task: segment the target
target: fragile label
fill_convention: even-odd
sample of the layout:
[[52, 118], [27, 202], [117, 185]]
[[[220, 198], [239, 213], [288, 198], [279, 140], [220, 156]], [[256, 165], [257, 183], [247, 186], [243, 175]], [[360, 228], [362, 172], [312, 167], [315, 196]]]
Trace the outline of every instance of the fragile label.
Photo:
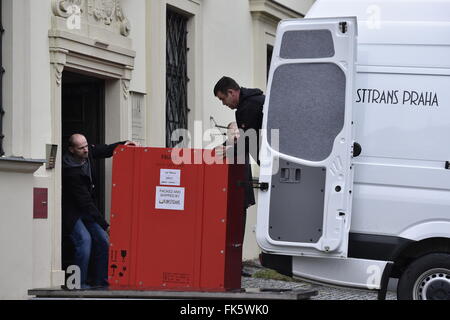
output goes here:
[[161, 169], [160, 172], [160, 185], [167, 185], [180, 186], [180, 182], [181, 172], [180, 170], [168, 169]]
[[169, 187], [156, 187], [156, 200], [155, 207], [156, 209], [173, 210], [184, 210], [184, 198], [185, 188]]

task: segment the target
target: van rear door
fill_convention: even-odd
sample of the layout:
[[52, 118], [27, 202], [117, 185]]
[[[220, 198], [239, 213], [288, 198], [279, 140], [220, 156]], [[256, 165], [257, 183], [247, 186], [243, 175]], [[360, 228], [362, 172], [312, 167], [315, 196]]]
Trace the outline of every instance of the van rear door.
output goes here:
[[261, 153], [260, 183], [269, 187], [259, 191], [256, 234], [258, 243], [265, 252], [298, 256], [333, 256], [346, 257], [351, 215], [353, 173], [351, 161], [353, 149], [352, 106], [354, 86], [356, 55], [357, 25], [356, 17], [344, 18], [283, 20], [278, 26], [264, 111]]

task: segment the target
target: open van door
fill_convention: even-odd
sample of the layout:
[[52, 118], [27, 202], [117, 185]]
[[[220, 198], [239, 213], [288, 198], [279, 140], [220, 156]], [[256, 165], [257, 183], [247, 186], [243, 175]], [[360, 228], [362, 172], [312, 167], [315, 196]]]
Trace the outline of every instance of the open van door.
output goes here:
[[353, 138], [352, 107], [354, 86], [356, 55], [357, 25], [356, 17], [340, 18], [285, 20], [279, 24], [277, 32], [264, 111], [261, 152], [260, 185], [269, 187], [259, 190], [256, 234], [258, 243], [264, 252], [296, 256], [335, 257], [347, 257], [348, 239], [351, 215], [353, 176], [351, 160], [353, 153]]

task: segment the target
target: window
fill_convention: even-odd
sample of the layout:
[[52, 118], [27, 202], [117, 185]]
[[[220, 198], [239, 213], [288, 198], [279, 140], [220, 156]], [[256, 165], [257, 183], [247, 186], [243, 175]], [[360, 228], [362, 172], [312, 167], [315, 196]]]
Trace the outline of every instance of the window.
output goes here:
[[2, 17], [2, 0], [0, 0], [0, 156], [4, 156], [3, 143], [4, 136], [3, 131], [3, 117], [5, 113], [4, 109], [3, 108], [3, 75], [5, 71], [3, 67], [2, 54], [3, 47], [2, 44], [2, 40], [4, 29], [3, 30]]
[[183, 141], [171, 141], [173, 131], [179, 129], [187, 129], [188, 125], [188, 98], [187, 89], [188, 85], [187, 68], [187, 26], [188, 18], [168, 8], [167, 13], [167, 32], [166, 55], [166, 147], [170, 148], [175, 146]]

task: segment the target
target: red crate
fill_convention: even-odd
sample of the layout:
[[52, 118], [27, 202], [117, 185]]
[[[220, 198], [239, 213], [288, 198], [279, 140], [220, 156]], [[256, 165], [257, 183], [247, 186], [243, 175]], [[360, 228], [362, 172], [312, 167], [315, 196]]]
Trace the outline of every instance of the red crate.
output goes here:
[[211, 150], [199, 150], [183, 149], [182, 158], [189, 156], [199, 164], [182, 163], [178, 165], [171, 160], [172, 149], [127, 147], [119, 145], [114, 154], [113, 163], [109, 269], [109, 280], [111, 289], [149, 290], [218, 291], [237, 289], [241, 288], [241, 278], [244, 190], [237, 186], [237, 181], [244, 179], [244, 169], [243, 165], [207, 164], [201, 160], [204, 154], [208, 156]]

